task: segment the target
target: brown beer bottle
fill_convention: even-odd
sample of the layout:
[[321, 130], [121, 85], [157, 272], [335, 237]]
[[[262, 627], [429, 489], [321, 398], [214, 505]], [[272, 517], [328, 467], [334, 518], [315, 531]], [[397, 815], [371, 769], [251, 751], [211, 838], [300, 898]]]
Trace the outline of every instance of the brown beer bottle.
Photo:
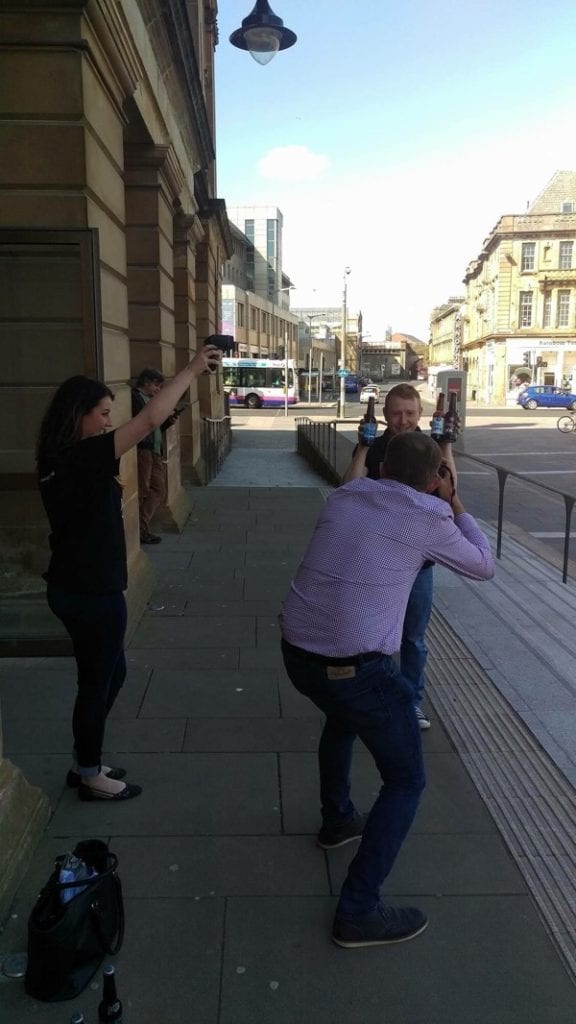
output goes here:
[[361, 444], [365, 446], [370, 446], [375, 440], [377, 432], [377, 421], [375, 413], [375, 399], [372, 395], [368, 400], [366, 413], [361, 421], [360, 428]]
[[456, 425], [457, 415], [457, 397], [456, 392], [451, 392], [450, 395], [448, 411], [444, 414], [444, 426], [443, 441], [453, 443], [456, 439], [457, 429]]
[[98, 1008], [98, 1020], [101, 1022], [114, 1022], [114, 1024], [121, 1024], [122, 1020], [122, 1004], [118, 998], [116, 988], [114, 965], [106, 964], [103, 969], [103, 996]]
[[444, 431], [444, 392], [439, 392], [437, 400], [436, 408], [433, 415], [431, 423], [431, 438], [439, 443], [443, 439]]

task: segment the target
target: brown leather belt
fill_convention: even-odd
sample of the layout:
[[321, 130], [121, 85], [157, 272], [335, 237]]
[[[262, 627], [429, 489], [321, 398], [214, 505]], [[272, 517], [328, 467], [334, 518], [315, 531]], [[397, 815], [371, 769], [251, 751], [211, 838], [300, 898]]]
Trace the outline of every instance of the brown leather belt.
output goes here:
[[300, 655], [324, 665], [343, 666], [359, 666], [365, 663], [381, 658], [385, 657], [384, 653], [376, 651], [347, 656], [348, 657], [331, 657], [308, 651], [302, 648], [296, 646], [283, 639], [282, 644]]

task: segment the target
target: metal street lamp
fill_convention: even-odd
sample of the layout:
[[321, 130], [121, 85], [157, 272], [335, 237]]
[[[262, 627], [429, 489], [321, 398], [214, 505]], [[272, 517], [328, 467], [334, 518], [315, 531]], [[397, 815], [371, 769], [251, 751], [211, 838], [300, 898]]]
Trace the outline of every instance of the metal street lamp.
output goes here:
[[341, 336], [340, 367], [340, 385], [338, 418], [344, 418], [345, 410], [345, 371], [347, 325], [347, 277], [351, 272], [351, 267], [345, 267], [343, 277], [342, 317]]
[[[288, 394], [289, 372], [288, 352], [287, 321], [285, 321], [284, 344], [284, 357], [285, 367], [284, 371], [285, 375], [284, 398], [284, 414], [286, 418], [288, 415]], [[288, 292], [296, 287], [293, 283], [290, 285], [276, 290], [272, 292], [272, 301], [274, 304], [274, 296], [282, 292]]]
[[297, 40], [296, 33], [284, 27], [283, 20], [272, 11], [267, 0], [256, 0], [255, 6], [248, 16], [242, 20], [242, 26], [231, 34], [229, 41], [236, 47], [247, 51], [259, 64], [264, 65], [271, 61], [277, 52], [291, 47]]
[[[312, 373], [313, 351], [312, 321], [319, 318], [325, 317], [325, 312], [315, 314], [306, 314], [309, 321], [309, 344], [308, 367], [308, 404], [311, 404], [311, 389]], [[320, 379], [319, 381], [319, 387], [320, 385]]]

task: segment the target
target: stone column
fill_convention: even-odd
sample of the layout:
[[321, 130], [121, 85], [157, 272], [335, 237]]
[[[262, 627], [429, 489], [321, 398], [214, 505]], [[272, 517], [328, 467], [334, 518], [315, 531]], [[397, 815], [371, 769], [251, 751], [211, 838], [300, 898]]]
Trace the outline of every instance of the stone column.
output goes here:
[[[176, 373], [175, 318], [173, 211], [175, 199], [184, 184], [169, 147], [144, 143], [131, 143], [125, 146], [125, 178], [129, 328], [131, 373], [135, 376], [146, 367], [157, 368], [168, 378]], [[179, 432], [177, 426], [167, 431], [165, 448], [167, 489], [167, 503], [158, 516], [164, 529], [180, 529], [189, 515], [189, 506], [181, 481]]]
[[[215, 211], [210, 211], [207, 216], [201, 216], [203, 235], [196, 249], [196, 329], [199, 342], [212, 334], [220, 332], [220, 276], [222, 260], [220, 249], [219, 229], [216, 217], [212, 215]], [[221, 372], [213, 374], [204, 374], [198, 380], [198, 412], [200, 421], [203, 417], [221, 418], [224, 414], [224, 397]], [[199, 483], [206, 483], [203, 463], [201, 458], [189, 471], [190, 480]], [[214, 201], [216, 212], [218, 201]]]
[[[177, 371], [184, 367], [206, 336], [197, 337], [196, 324], [196, 247], [205, 234], [197, 214], [177, 213], [174, 220], [174, 275], [175, 297], [175, 354]], [[197, 481], [202, 476], [199, 467], [201, 456], [201, 423], [197, 381], [193, 381], [187, 399], [190, 403], [180, 417], [180, 453], [183, 478]]]
[[[58, 654], [66, 640], [58, 622], [48, 613], [40, 574], [48, 560], [47, 525], [35, 487], [34, 442], [38, 427], [53, 388], [71, 374], [100, 372], [118, 395], [114, 412], [119, 419], [126, 406], [121, 388], [128, 371], [125, 282], [124, 203], [122, 172], [124, 114], [117, 79], [106, 82], [107, 66], [97, 45], [89, 53], [91, 24], [81, 18], [86, 4], [74, 1], [46, 12], [36, 3], [0, 12], [4, 43], [3, 76], [11, 85], [0, 97], [0, 148], [3, 154], [0, 224], [6, 231], [17, 225], [22, 237], [4, 245], [2, 267], [4, 332], [1, 337], [0, 466], [0, 544], [3, 568], [13, 570], [13, 583], [5, 594], [16, 629], [9, 623], [5, 636], [8, 652], [18, 654]], [[19, 768], [3, 756], [0, 740], [0, 919], [4, 913], [49, 815], [47, 796], [26, 781]], [[129, 496], [129, 458], [123, 470]], [[138, 586], [138, 600], [146, 600], [145, 586]], [[91, 245], [97, 231], [99, 247]]]

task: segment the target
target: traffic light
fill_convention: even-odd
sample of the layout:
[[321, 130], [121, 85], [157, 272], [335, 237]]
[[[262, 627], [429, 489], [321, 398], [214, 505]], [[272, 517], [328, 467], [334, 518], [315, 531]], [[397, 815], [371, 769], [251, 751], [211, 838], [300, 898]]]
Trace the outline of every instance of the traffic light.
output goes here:
[[529, 366], [530, 364], [530, 353], [526, 350], [523, 354], [523, 365], [525, 366]]

